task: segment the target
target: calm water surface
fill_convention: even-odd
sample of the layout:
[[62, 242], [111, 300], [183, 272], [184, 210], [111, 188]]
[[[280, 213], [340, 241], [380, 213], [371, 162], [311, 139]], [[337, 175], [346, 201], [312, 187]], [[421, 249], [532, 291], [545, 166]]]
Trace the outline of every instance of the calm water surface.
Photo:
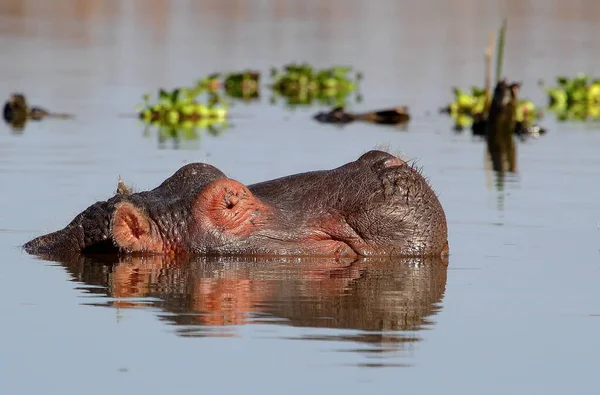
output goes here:
[[[500, 177], [488, 169], [484, 144], [451, 130], [451, 120], [435, 112], [451, 99], [451, 86], [481, 85], [483, 48], [505, 12], [510, 19], [504, 72], [512, 79], [523, 81], [522, 95], [542, 105], [546, 100], [536, 81], [583, 72], [600, 75], [600, 2], [592, 1], [352, 1], [23, 1], [0, 1], [0, 91], [4, 98], [14, 91], [25, 91], [31, 102], [59, 112], [75, 113], [76, 119], [31, 123], [19, 134], [0, 124], [0, 316], [0, 394], [210, 393], [481, 394], [596, 394], [600, 349], [600, 232], [599, 228], [600, 124], [557, 123], [549, 113], [541, 123], [551, 131], [542, 139], [517, 144], [517, 173]], [[447, 270], [443, 262], [414, 260], [360, 260], [344, 262], [292, 259], [198, 259], [183, 262], [133, 258], [118, 262], [81, 261], [49, 262], [23, 254], [19, 246], [34, 236], [62, 227], [90, 203], [111, 196], [119, 174], [140, 189], [152, 188], [186, 162], [208, 161], [242, 182], [251, 183], [296, 172], [336, 167], [381, 144], [417, 160], [439, 195], [448, 216], [451, 254]], [[309, 118], [317, 108], [291, 110], [269, 103], [267, 90], [259, 103], [232, 107], [233, 127], [217, 137], [204, 133], [198, 140], [160, 142], [155, 132], [122, 115], [132, 113], [144, 92], [191, 83], [212, 71], [257, 68], [264, 71], [291, 61], [307, 61], [320, 67], [348, 63], [366, 74], [361, 86], [364, 99], [355, 110], [408, 104], [414, 117], [406, 131], [358, 124], [342, 128], [320, 126]]]

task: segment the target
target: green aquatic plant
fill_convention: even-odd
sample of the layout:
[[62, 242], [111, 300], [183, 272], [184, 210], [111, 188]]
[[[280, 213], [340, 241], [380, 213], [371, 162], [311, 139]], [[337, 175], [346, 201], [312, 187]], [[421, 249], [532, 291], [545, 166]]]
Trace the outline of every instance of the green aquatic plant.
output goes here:
[[448, 106], [448, 112], [452, 115], [465, 115], [472, 116], [482, 112], [485, 110], [486, 102], [486, 90], [473, 86], [469, 92], [459, 88], [453, 88], [454, 101]]
[[[470, 92], [457, 88], [453, 88], [454, 100], [451, 104], [441, 111], [449, 114], [455, 122], [455, 128], [461, 130], [472, 125], [474, 117], [484, 112], [486, 108], [486, 90], [478, 87], [472, 87]], [[525, 99], [520, 99], [516, 108], [515, 118], [516, 122], [521, 122], [525, 125], [531, 124], [532, 122], [541, 118], [542, 114], [536, 107], [532, 101]]]
[[[472, 126], [475, 119], [482, 120], [488, 119], [487, 117], [492, 98], [492, 55], [495, 44], [496, 51], [495, 62], [495, 86], [501, 80], [502, 73], [507, 26], [507, 19], [504, 18], [498, 32], [498, 37], [494, 45], [494, 38], [495, 34], [491, 35], [489, 44], [485, 51], [484, 64], [485, 77], [484, 82], [484, 88], [472, 86], [470, 92], [457, 88], [453, 88], [454, 101], [449, 105], [441, 110], [441, 112], [448, 113], [453, 119], [455, 123], [454, 130], [460, 130]], [[531, 100], [525, 99], [518, 99], [517, 105], [515, 111], [515, 122], [520, 123], [524, 127], [530, 126], [534, 121], [538, 120], [542, 117], [542, 113]]]
[[[197, 85], [191, 88], [177, 88], [169, 92], [160, 88], [157, 101], [152, 103], [150, 94], [143, 95], [144, 104], [138, 107], [138, 115], [145, 123], [155, 123], [172, 126], [181, 125], [191, 125], [203, 121], [218, 121], [226, 119], [228, 107], [227, 102], [222, 99], [217, 93], [212, 93], [206, 85], [207, 80], [200, 80]], [[205, 103], [199, 102], [197, 98], [201, 93], [207, 93], [208, 98]]]
[[507, 20], [508, 19], [504, 18], [498, 34], [498, 40], [496, 48], [497, 49], [496, 58], [496, 67], [495, 84], [498, 84], [501, 78], [502, 74], [503, 59], [504, 57], [505, 39], [507, 26]]
[[260, 72], [248, 70], [240, 73], [231, 73], [226, 75], [223, 82], [225, 93], [230, 97], [238, 99], [249, 100], [260, 98], [260, 88], [259, 84], [260, 80]]
[[559, 77], [556, 80], [557, 86], [545, 90], [549, 99], [549, 110], [556, 114], [558, 120], [565, 121], [569, 120], [580, 121], [588, 119], [596, 120], [600, 119], [600, 79], [591, 80], [586, 74], [579, 74], [573, 78]]
[[211, 93], [218, 93], [222, 86], [221, 77], [221, 73], [213, 73], [199, 80], [196, 85], [197, 89]]
[[[188, 121], [195, 122], [201, 119], [218, 119], [227, 117], [228, 104], [223, 97], [248, 101], [260, 99], [260, 83], [261, 73], [255, 70], [247, 69], [241, 72], [221, 73], [213, 73], [201, 79], [192, 87], [178, 88], [171, 91], [161, 89], [153, 102], [149, 94], [143, 95], [143, 105], [138, 106], [137, 113], [145, 122], [159, 122], [166, 125], [174, 125]], [[350, 67], [334, 67], [318, 70], [306, 64], [287, 64], [281, 70], [272, 69], [273, 82], [271, 86], [273, 90], [272, 103], [276, 103], [282, 97], [289, 107], [304, 106], [315, 104], [327, 106], [347, 106], [350, 101], [350, 93], [356, 93], [355, 101], [359, 102], [363, 99], [357, 91], [358, 81], [363, 77], [359, 72], [352, 77]], [[208, 95], [208, 100], [198, 100], [201, 94]]]
[[316, 102], [320, 104], [332, 106], [346, 106], [349, 95], [358, 90], [358, 82], [363, 76], [357, 72], [353, 79], [350, 75], [352, 68], [340, 66], [322, 69], [317, 69], [305, 63], [285, 65], [282, 70], [272, 69], [271, 74], [273, 81], [271, 87], [274, 93], [272, 101], [276, 101], [278, 97], [283, 97], [289, 106], [310, 105]]

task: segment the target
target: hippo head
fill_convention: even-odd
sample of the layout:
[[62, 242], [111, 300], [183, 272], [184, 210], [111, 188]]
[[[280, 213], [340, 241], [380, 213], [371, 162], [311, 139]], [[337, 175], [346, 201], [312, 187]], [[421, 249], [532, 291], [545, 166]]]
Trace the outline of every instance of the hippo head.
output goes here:
[[137, 193], [121, 193], [106, 201], [95, 203], [80, 214], [64, 229], [35, 239], [25, 244], [24, 248], [31, 253], [49, 255], [77, 252], [97, 253], [218, 254], [365, 256], [390, 255], [406, 256], [443, 255], [448, 253], [447, 230], [445, 214], [435, 194], [420, 173], [414, 167], [394, 156], [382, 151], [370, 151], [354, 161], [335, 169], [298, 174], [247, 186], [227, 177], [219, 170], [209, 164], [195, 163], [184, 166], [154, 190]]

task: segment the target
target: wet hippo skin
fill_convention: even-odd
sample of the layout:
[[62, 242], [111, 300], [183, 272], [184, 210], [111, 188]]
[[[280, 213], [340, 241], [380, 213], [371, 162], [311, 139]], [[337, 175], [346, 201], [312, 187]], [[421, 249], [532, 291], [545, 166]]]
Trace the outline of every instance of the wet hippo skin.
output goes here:
[[364, 154], [356, 160], [334, 169], [297, 174], [247, 186], [226, 176], [220, 170], [206, 163], [193, 163], [184, 166], [155, 189], [133, 194], [125, 188], [110, 199], [93, 204], [77, 216], [63, 229], [31, 240], [23, 246], [30, 253], [49, 257], [75, 253], [94, 254], [130, 253], [180, 255], [187, 254], [220, 255], [288, 255], [349, 257], [362, 256], [439, 256], [448, 254], [447, 227], [445, 213], [437, 197], [420, 172], [408, 163], [386, 152], [373, 150]]

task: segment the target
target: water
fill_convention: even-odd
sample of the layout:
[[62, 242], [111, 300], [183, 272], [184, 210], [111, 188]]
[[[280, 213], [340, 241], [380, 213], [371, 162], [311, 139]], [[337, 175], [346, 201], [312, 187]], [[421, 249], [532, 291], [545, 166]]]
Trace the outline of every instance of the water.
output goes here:
[[[546, 100], [536, 81], [583, 72], [598, 75], [600, 2], [588, 1], [561, 2], [425, 1], [202, 1], [0, 1], [0, 92], [24, 91], [31, 102], [77, 118], [30, 123], [20, 134], [0, 125], [0, 257], [0, 315], [0, 392], [8, 394], [52, 393], [67, 394], [199, 392], [324, 393], [594, 394], [600, 344], [595, 340], [600, 326], [600, 258], [598, 124], [557, 123], [549, 113], [541, 123], [551, 131], [541, 139], [517, 144], [517, 174], [504, 176], [501, 189], [485, 161], [485, 145], [466, 134], [454, 134], [451, 120], [435, 112], [451, 99], [451, 86], [481, 85], [483, 48], [505, 12], [510, 20], [504, 71], [512, 79], [523, 81], [522, 95], [542, 105]], [[111, 267], [95, 261], [49, 262], [26, 255], [18, 247], [32, 237], [60, 228], [91, 203], [112, 194], [119, 174], [140, 189], [151, 189], [185, 163], [205, 160], [246, 184], [292, 173], [339, 166], [380, 144], [418, 161], [439, 195], [448, 217], [451, 255], [448, 266], [414, 260], [335, 262], [324, 260], [197, 259], [187, 262], [130, 259]], [[266, 88], [261, 103], [233, 107], [234, 127], [216, 137], [205, 133], [174, 150], [172, 141], [159, 142], [155, 130], [145, 133], [138, 121], [127, 117], [144, 92], [188, 84], [213, 71], [258, 68], [267, 74], [270, 67], [297, 60], [324, 66], [350, 64], [365, 74], [361, 90], [365, 100], [355, 110], [408, 104], [413, 117], [406, 131], [357, 123], [343, 128], [319, 126], [310, 117], [318, 108], [291, 110], [269, 103]]]

